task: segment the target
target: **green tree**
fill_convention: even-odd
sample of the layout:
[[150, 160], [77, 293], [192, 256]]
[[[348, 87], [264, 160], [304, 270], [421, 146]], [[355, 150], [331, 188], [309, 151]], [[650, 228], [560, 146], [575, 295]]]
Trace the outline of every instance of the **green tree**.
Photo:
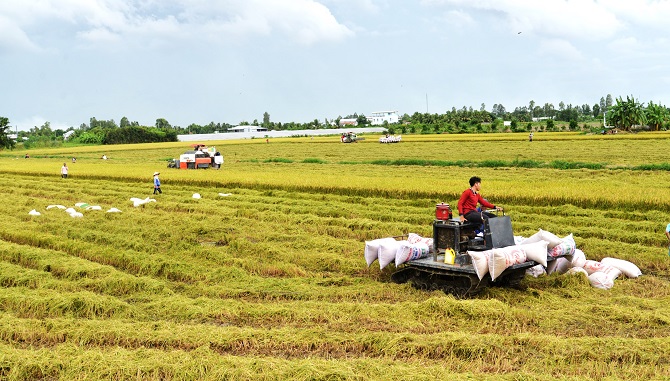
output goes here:
[[127, 127], [131, 125], [127, 117], [125, 117], [125, 116], [121, 118], [120, 123], [120, 127], [122, 128]]
[[658, 131], [660, 127], [667, 121], [668, 117], [668, 109], [660, 104], [654, 104], [651, 100], [646, 107], [645, 111], [647, 122], [655, 131]]
[[9, 119], [5, 117], [0, 117], [0, 147], [8, 149], [13, 149], [15, 146], [15, 141], [12, 139], [7, 135], [11, 132], [9, 124]]
[[161, 129], [167, 129], [172, 127], [168, 121], [167, 120], [163, 118], [158, 118], [160, 119], [156, 119], [155, 127]]
[[552, 131], [554, 128], [555, 124], [553, 119], [546, 119], [546, 130], [548, 131]]
[[569, 130], [572, 131], [576, 131], [578, 128], [578, 123], [575, 119], [571, 119], [569, 123]]
[[609, 110], [609, 109], [613, 104], [613, 99], [611, 94], [607, 94], [607, 96], [605, 102], [605, 110]]
[[625, 101], [620, 97], [616, 99], [616, 103], [609, 108], [607, 112], [608, 119], [611, 124], [626, 131], [630, 130], [632, 126], [646, 124], [647, 121], [643, 105], [633, 97], [626, 96], [628, 97]]
[[593, 109], [593, 116], [594, 118], [599, 116], [600, 114], [601, 109], [599, 104], [594, 104]]
[[262, 126], [268, 128], [270, 125], [270, 115], [268, 112], [264, 112], [263, 117], [263, 119]]
[[366, 116], [363, 114], [361, 114], [357, 116], [357, 120], [358, 126], [364, 126], [368, 124], [368, 120]]

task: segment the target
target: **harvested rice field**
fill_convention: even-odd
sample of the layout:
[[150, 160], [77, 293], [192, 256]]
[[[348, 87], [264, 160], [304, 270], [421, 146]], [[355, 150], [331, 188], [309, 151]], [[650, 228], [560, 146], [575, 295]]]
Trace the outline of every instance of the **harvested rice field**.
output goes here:
[[[579, 135], [570, 133], [537, 133], [531, 144], [525, 134], [403, 136], [398, 144], [379, 144], [374, 134], [359, 143], [344, 144], [336, 137], [208, 142], [224, 154], [225, 162], [220, 170], [180, 170], [166, 167], [168, 162], [190, 148], [188, 143], [172, 143], [39, 149], [24, 151], [0, 151], [0, 214], [0, 380], [670, 380], [670, 263], [665, 227], [670, 221], [670, 132], [610, 136]], [[439, 291], [426, 291], [389, 281], [394, 265], [380, 270], [377, 262], [368, 268], [363, 255], [365, 241], [411, 232], [430, 237], [436, 202], [455, 203], [474, 174], [482, 178], [482, 196], [506, 208], [516, 235], [529, 236], [542, 229], [560, 236], [571, 234], [588, 259], [619, 258], [635, 263], [644, 274], [638, 278], [617, 277], [611, 290], [594, 289], [584, 275], [553, 274], [524, 278], [520, 288], [488, 288], [471, 298], [459, 299]], [[152, 173], [159, 170], [163, 193], [153, 196]], [[156, 200], [134, 208], [130, 198]], [[70, 177], [62, 180], [59, 168], [67, 162]], [[75, 218], [55, 204], [74, 209], [83, 215]]]

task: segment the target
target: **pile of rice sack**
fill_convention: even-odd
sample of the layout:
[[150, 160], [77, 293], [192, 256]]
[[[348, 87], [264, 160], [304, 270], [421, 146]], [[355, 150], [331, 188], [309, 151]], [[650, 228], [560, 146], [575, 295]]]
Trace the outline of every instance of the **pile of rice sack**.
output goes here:
[[[577, 248], [572, 234], [562, 238], [541, 229], [537, 233], [527, 238], [515, 236], [515, 245], [483, 251], [468, 251], [477, 276], [480, 280], [489, 273], [492, 281], [504, 272], [508, 267], [529, 261], [534, 261], [539, 264], [528, 269], [526, 273], [534, 277], [551, 273], [568, 274], [584, 273], [593, 287], [610, 290], [616, 278], [622, 275], [631, 278], [637, 278], [642, 274], [639, 268], [629, 261], [608, 257], [599, 262], [586, 259], [584, 252]], [[391, 237], [366, 241], [364, 256], [369, 268], [377, 259], [381, 270], [392, 262], [397, 266], [409, 261], [426, 257], [432, 252], [434, 238], [425, 238], [410, 232], [406, 240], [397, 240]], [[551, 257], [556, 259], [549, 261]]]
[[604, 289], [612, 289], [615, 279], [622, 275], [631, 278], [637, 278], [643, 274], [635, 264], [628, 261], [609, 257], [603, 258], [600, 262], [586, 259], [585, 253], [576, 247], [572, 234], [562, 238], [541, 229], [535, 234], [529, 238], [515, 237], [519, 247], [531, 245], [542, 245], [546, 242], [547, 256], [557, 258], [548, 264], [546, 258], [532, 258], [528, 256], [528, 260], [533, 260], [540, 264], [527, 270], [527, 274], [537, 277], [543, 274], [557, 273], [562, 274], [575, 274], [582, 273], [587, 276], [590, 283], [593, 287]]
[[401, 141], [401, 137], [400, 135], [396, 136], [393, 135], [389, 136], [380, 137], [379, 140], [380, 143], [396, 143]]
[[397, 240], [391, 237], [378, 239], [370, 241], [366, 241], [364, 256], [367, 263], [368, 267], [377, 259], [381, 269], [394, 262], [396, 267], [408, 261], [417, 259], [427, 257], [432, 250], [433, 246], [433, 238], [426, 238], [414, 233], [409, 233], [406, 240]]

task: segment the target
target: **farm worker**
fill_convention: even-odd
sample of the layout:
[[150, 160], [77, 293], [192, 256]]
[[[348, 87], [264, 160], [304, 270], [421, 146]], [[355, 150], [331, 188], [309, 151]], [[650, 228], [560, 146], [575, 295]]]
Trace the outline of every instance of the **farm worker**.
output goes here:
[[530, 132], [529, 137], [529, 142], [532, 142], [533, 140], [533, 132]]
[[67, 163], [63, 163], [63, 166], [61, 168], [61, 177], [65, 179], [66, 178], [68, 177], [68, 168], [66, 164]]
[[491, 208], [497, 210], [503, 210], [502, 208], [494, 205], [483, 199], [479, 193], [481, 186], [481, 179], [476, 176], [469, 178], [470, 188], [466, 189], [462, 194], [458, 202], [457, 206], [460, 216], [460, 221], [463, 222], [466, 220], [473, 223], [482, 224], [484, 219], [487, 219], [496, 216], [494, 214], [484, 211], [477, 211], [477, 205], [479, 204], [487, 208]]
[[102, 160], [107, 160], [107, 156], [104, 154], [103, 153]]
[[155, 172], [153, 176], [154, 189], [153, 194], [155, 194], [158, 192], [159, 194], [163, 194], [162, 193], [160, 186], [161, 186], [159, 178], [159, 172]]
[[670, 257], [670, 222], [666, 227], [665, 234], [668, 239], [669, 243], [669, 250], [668, 254]]

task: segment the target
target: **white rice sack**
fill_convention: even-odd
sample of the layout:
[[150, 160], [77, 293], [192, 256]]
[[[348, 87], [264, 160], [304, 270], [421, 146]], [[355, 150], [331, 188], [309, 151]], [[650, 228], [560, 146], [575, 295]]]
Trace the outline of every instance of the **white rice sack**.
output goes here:
[[504, 270], [513, 265], [526, 262], [526, 253], [518, 246], [507, 246], [507, 247], [489, 250], [491, 251], [489, 259], [489, 271], [492, 280], [495, 280]]
[[521, 241], [518, 245], [522, 245], [534, 243], [538, 242], [542, 240], [542, 230], [539, 230], [538, 232], [529, 237], [522, 240]]
[[391, 241], [385, 241], [380, 243], [378, 251], [378, 258], [380, 266], [380, 269], [382, 269], [390, 263], [395, 261], [396, 254], [399, 247], [401, 243], [409, 243], [406, 241], [397, 241], [394, 239]]
[[576, 250], [572, 256], [571, 265], [572, 267], [576, 267], [583, 268], [586, 261], [586, 259], [585, 255], [582, 250], [578, 249], [574, 249]]
[[609, 265], [604, 264], [600, 262], [589, 260], [587, 260], [583, 268], [589, 273], [589, 276], [597, 272], [605, 273], [613, 282], [620, 274], [621, 276], [621, 271], [614, 267]]
[[536, 242], [519, 245], [518, 247], [522, 249], [526, 256], [527, 260], [531, 260], [536, 262], [540, 264], [545, 267], [547, 266], [547, 248], [548, 242], [541, 240]]
[[569, 259], [562, 257], [560, 257], [556, 260], [557, 264], [555, 271], [560, 274], [564, 274], [572, 267], [571, 263]]
[[430, 252], [429, 246], [423, 242], [411, 243], [408, 241], [401, 241], [396, 253], [395, 259], [395, 263], [396, 267], [408, 261], [423, 258], [427, 256]]
[[370, 241], [366, 241], [365, 244], [364, 256], [368, 267], [378, 258], [379, 245], [385, 241], [394, 241], [396, 240], [390, 237], [386, 238], [377, 239]]
[[626, 277], [632, 278], [636, 278], [642, 275], [641, 271], [636, 265], [631, 262], [624, 260], [614, 258], [606, 257], [601, 260], [601, 263], [607, 265], [614, 267], [621, 271]]
[[413, 233], [409, 233], [408, 236], [407, 241], [414, 244], [417, 243], [422, 243], [426, 244], [429, 248], [431, 251], [433, 247], [433, 238], [431, 237], [423, 237], [417, 234]]
[[590, 276], [589, 275], [587, 272], [587, 271], [580, 267], [571, 267], [566, 273], [567, 275], [571, 275], [582, 274], [586, 277]]
[[520, 245], [524, 240], [525, 242], [526, 238], [522, 236], [514, 236], [514, 244], [516, 245]]
[[613, 281], [605, 273], [601, 272], [595, 272], [587, 277], [592, 287], [603, 289], [607, 290], [613, 287]]
[[547, 231], [540, 229], [538, 232], [527, 238], [520, 243], [522, 245], [538, 242], [543, 240], [548, 242], [548, 248], [551, 249], [562, 242], [560, 238], [553, 234]]
[[542, 275], [546, 274], [545, 267], [540, 264], [538, 264], [538, 265], [531, 267], [526, 270], [526, 274], [536, 278]]
[[603, 264], [603, 270], [599, 271], [600, 272], [604, 273], [613, 281], [621, 275], [621, 271], [616, 268], [612, 266], [606, 265]]
[[474, 267], [476, 274], [481, 281], [484, 276], [488, 273], [489, 269], [488, 263], [491, 250], [479, 252], [475, 251], [468, 251], [467, 253], [470, 255], [472, 263]]
[[564, 241], [552, 233], [540, 229], [541, 237], [541, 239], [548, 242], [548, 249], [552, 249], [563, 242]]
[[602, 263], [592, 260], [586, 260], [583, 265], [582, 268], [584, 268], [587, 272], [590, 275], [603, 269], [603, 267]]
[[550, 249], [549, 250], [548, 254], [553, 257], [559, 257], [573, 255], [576, 249], [574, 241], [568, 241], [564, 241]]
[[561, 240], [564, 242], [571, 242], [576, 245], [575, 242], [573, 234], [572, 233], [567, 236], [563, 237]]

